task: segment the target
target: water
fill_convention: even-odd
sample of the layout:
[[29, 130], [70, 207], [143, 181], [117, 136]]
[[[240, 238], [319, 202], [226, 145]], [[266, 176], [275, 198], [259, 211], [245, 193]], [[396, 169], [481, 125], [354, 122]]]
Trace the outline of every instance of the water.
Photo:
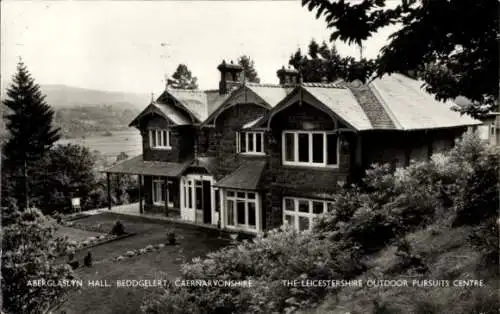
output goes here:
[[117, 157], [122, 151], [130, 157], [136, 156], [142, 154], [142, 141], [139, 130], [135, 130], [117, 131], [112, 131], [112, 136], [93, 136], [82, 138], [63, 139], [57, 142], [57, 144], [75, 144], [88, 147], [91, 151], [98, 150], [108, 161], [115, 161]]

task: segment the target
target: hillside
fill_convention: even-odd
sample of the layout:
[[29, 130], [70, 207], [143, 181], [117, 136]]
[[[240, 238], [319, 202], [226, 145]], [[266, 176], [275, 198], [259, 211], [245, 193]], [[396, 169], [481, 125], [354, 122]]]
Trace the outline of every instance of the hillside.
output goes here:
[[[41, 85], [41, 90], [46, 96], [46, 101], [55, 111], [55, 122], [56, 126], [61, 128], [63, 137], [67, 138], [109, 134], [113, 131], [127, 129], [128, 125], [132, 120], [147, 104], [150, 100], [147, 94], [95, 90], [61, 85]], [[0, 134], [6, 133], [2, 122], [2, 124]], [[5, 90], [2, 90], [2, 98], [5, 94]], [[1, 108], [3, 113], [5, 108]]]

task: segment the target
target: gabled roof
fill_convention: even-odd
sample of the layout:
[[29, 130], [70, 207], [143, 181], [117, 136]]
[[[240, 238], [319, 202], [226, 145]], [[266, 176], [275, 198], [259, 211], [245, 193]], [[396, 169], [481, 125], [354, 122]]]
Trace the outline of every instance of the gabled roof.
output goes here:
[[437, 101], [434, 96], [426, 92], [422, 87], [422, 83], [400, 74], [392, 74], [375, 79], [368, 84], [339, 82], [329, 84], [319, 83], [304, 83], [299, 85], [290, 93], [262, 119], [253, 124], [261, 127], [272, 118], [274, 113], [283, 109], [289, 105], [293, 95], [299, 95], [303, 92], [307, 93], [319, 102], [319, 108], [328, 109], [330, 114], [336, 115], [358, 131], [371, 130], [407, 130], [430, 129], [476, 125], [482, 123], [470, 117], [451, 110], [454, 105], [453, 101], [443, 102]]
[[229, 96], [228, 94], [224, 95], [220, 95], [218, 91], [211, 90], [207, 91], [198, 90], [178, 89], [167, 88], [159, 99], [163, 98], [167, 94], [174, 98], [176, 100], [200, 122], [204, 121], [208, 117], [210, 113], [217, 109]]
[[155, 113], [166, 118], [174, 124], [177, 125], [187, 125], [191, 122], [177, 109], [167, 105], [153, 102], [144, 109], [128, 126], [136, 126], [140, 119], [146, 115], [151, 113]]
[[331, 87], [310, 87], [306, 84], [303, 88], [321, 103], [327, 107], [334, 113], [343, 119], [353, 127], [358, 130], [365, 130], [372, 129], [373, 127], [368, 117], [351, 91], [345, 88]]
[[[232, 91], [228, 97], [224, 101], [224, 102], [228, 101], [232, 95], [236, 95], [241, 91], [246, 89], [258, 96], [265, 104], [268, 108], [272, 108], [278, 104], [289, 93], [294, 89], [288, 86], [284, 86], [273, 84], [246, 83], [245, 83], [238, 88]], [[207, 118], [204, 122], [208, 123], [225, 109], [224, 103], [221, 103]]]
[[266, 165], [266, 160], [247, 160], [239, 167], [234, 171], [217, 182], [214, 186], [222, 188], [238, 189], [245, 190], [258, 190], [259, 184], [261, 177]]

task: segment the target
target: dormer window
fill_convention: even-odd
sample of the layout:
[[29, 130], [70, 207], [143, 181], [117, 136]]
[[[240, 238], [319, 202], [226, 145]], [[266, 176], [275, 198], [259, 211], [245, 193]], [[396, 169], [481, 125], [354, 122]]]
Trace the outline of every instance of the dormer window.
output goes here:
[[338, 133], [334, 132], [320, 131], [283, 131], [282, 146], [282, 155], [283, 165], [318, 167], [338, 167], [339, 153], [339, 138]]
[[236, 132], [236, 149], [237, 153], [253, 155], [264, 155], [264, 139], [263, 132]]
[[163, 129], [150, 129], [149, 132], [149, 144], [150, 148], [157, 149], [171, 149], [171, 135], [169, 130]]

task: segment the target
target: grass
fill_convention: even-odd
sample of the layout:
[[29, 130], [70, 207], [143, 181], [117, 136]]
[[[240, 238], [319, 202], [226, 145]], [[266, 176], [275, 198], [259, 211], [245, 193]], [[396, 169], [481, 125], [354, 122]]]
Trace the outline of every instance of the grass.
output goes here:
[[97, 237], [101, 235], [102, 235], [102, 233], [94, 232], [71, 227], [59, 226], [56, 232], [56, 236], [59, 237], [68, 237], [68, 240], [77, 242], [85, 240], [90, 237]]
[[[67, 304], [62, 308], [60, 312], [71, 313], [138, 313], [143, 299], [147, 294], [153, 292], [155, 288], [121, 288], [87, 287], [87, 280], [106, 280], [115, 286], [116, 280], [125, 280], [164, 279], [173, 280], [180, 275], [180, 265], [184, 262], [198, 256], [203, 256], [207, 253], [228, 244], [228, 239], [218, 239], [218, 233], [208, 230], [164, 222], [145, 222], [138, 217], [119, 216], [127, 232], [133, 232], [137, 235], [91, 248], [94, 264], [91, 268], [85, 267], [76, 270], [77, 275], [83, 280], [83, 289], [71, 295]], [[129, 250], [143, 248], [150, 244], [165, 243], [167, 230], [173, 230], [177, 235], [179, 245], [166, 246], [162, 249], [116, 262], [110, 260], [119, 255], [123, 255]], [[114, 224], [118, 216], [110, 213], [105, 213], [78, 220], [79, 223], [92, 225], [97, 223]], [[87, 250], [82, 250], [81, 255], [86, 254]]]

